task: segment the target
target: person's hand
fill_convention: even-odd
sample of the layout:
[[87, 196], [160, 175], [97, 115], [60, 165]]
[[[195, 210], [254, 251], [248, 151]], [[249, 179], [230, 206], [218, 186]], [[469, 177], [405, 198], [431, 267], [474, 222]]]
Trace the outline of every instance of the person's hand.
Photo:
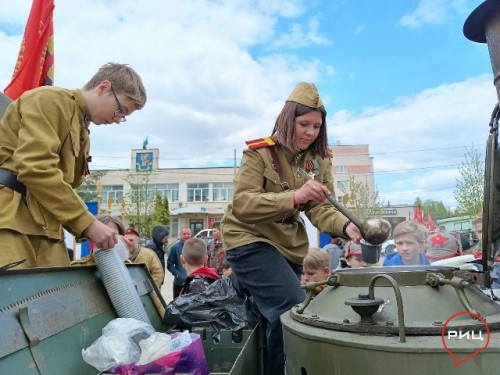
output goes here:
[[117, 236], [114, 230], [110, 227], [96, 219], [91, 225], [84, 230], [83, 235], [96, 245], [99, 249], [109, 249], [114, 247], [117, 243]]
[[346, 233], [352, 241], [353, 240], [355, 243], [359, 243], [362, 238], [359, 228], [351, 222], [351, 223], [348, 224], [345, 231]]
[[328, 188], [319, 182], [312, 180], [308, 180], [303, 186], [294, 192], [294, 204], [299, 204], [306, 203], [310, 201], [323, 202], [331, 193]]

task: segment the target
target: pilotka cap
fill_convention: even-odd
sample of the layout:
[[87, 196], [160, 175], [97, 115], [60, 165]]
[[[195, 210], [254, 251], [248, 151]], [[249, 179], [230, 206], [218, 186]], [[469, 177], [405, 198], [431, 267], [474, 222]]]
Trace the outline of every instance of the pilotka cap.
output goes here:
[[300, 82], [295, 88], [289, 96], [286, 102], [295, 102], [306, 106], [311, 108], [316, 109], [323, 107], [323, 104], [316, 87], [314, 84], [310, 83]]

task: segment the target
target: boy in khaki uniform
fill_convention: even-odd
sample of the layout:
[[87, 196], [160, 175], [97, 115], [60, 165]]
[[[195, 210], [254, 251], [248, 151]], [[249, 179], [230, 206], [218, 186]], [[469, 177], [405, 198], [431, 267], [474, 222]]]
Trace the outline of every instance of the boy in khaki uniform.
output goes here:
[[0, 123], [0, 266], [26, 259], [19, 267], [24, 268], [69, 265], [62, 226], [78, 238], [87, 238], [101, 249], [108, 249], [116, 245], [116, 236], [112, 229], [97, 220], [88, 210], [86, 206], [73, 189], [81, 185], [88, 170], [90, 142], [89, 131], [90, 121], [97, 125], [120, 123], [136, 110], [142, 109], [146, 101], [146, 93], [139, 75], [127, 65], [108, 63], [101, 68], [82, 89], [71, 90], [49, 86], [40, 87], [26, 92], [8, 106]]

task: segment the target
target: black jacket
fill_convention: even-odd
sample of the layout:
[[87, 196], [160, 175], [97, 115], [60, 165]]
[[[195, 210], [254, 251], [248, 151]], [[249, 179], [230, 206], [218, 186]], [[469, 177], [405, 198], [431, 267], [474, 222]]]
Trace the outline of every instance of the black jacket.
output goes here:
[[146, 245], [146, 247], [152, 249], [157, 255], [162, 265], [163, 269], [165, 269], [165, 253], [163, 249], [162, 239], [169, 235], [169, 231], [164, 225], [158, 225], [153, 228], [152, 233], [152, 239]]

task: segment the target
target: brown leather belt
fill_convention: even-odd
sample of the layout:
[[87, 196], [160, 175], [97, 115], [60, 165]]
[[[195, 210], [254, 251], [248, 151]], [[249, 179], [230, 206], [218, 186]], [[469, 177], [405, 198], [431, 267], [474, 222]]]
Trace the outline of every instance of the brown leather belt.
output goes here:
[[25, 196], [26, 194], [26, 189], [25, 185], [18, 181], [17, 177], [15, 174], [8, 170], [1, 168], [0, 169], [0, 184], [10, 188], [11, 189]]

